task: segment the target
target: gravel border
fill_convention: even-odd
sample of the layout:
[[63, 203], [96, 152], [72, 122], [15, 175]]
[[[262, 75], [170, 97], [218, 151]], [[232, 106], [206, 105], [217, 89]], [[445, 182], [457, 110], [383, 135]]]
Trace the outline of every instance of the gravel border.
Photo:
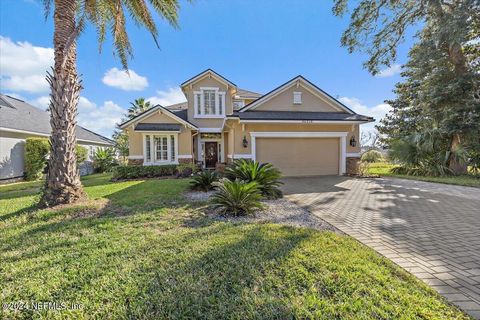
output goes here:
[[[312, 228], [321, 231], [331, 231], [342, 234], [344, 233], [327, 222], [311, 213], [307, 210], [284, 198], [273, 200], [266, 200], [262, 201], [266, 209], [257, 212], [254, 216], [231, 217], [219, 214], [210, 208], [205, 209], [206, 215], [213, 219], [221, 221], [242, 222], [268, 222], [277, 223], [290, 226]], [[206, 202], [215, 191], [204, 192], [198, 191], [189, 191], [183, 194], [187, 200], [198, 202]]]
[[190, 201], [199, 202], [205, 202], [209, 200], [210, 196], [212, 196], [213, 195], [215, 191], [211, 190], [213, 191], [203, 192], [205, 191], [188, 191], [183, 193], [184, 196], [186, 200]]

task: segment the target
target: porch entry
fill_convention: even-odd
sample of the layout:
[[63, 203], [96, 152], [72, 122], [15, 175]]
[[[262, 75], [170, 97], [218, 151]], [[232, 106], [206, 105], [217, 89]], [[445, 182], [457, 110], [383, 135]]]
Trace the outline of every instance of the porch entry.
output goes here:
[[221, 163], [224, 161], [223, 156], [223, 133], [201, 133], [199, 139], [197, 140], [200, 152], [197, 159], [202, 163], [203, 167], [208, 168], [215, 168], [217, 163]]
[[215, 168], [216, 164], [218, 161], [218, 143], [216, 142], [205, 142], [205, 167], [208, 168]]

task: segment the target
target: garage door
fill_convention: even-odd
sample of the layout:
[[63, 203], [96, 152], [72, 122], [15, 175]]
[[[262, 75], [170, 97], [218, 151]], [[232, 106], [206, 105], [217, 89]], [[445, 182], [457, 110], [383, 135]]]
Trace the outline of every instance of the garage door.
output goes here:
[[339, 172], [339, 138], [256, 138], [256, 160], [260, 162], [268, 162], [279, 168], [284, 176], [300, 176], [323, 175], [337, 175]]

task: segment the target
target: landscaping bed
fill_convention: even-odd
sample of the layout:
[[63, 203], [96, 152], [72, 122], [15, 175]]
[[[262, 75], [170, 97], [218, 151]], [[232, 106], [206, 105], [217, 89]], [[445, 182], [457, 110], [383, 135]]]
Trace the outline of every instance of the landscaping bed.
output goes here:
[[[265, 208], [257, 211], [253, 215], [241, 216], [235, 217], [227, 214], [223, 214], [217, 209], [213, 209], [206, 205], [204, 211], [208, 217], [219, 221], [242, 222], [269, 222], [298, 227], [305, 227], [320, 230], [335, 231], [333, 232], [341, 233], [341, 231], [322, 219], [313, 215], [307, 210], [298, 206], [287, 199], [281, 198], [282, 199], [268, 200], [261, 201]], [[191, 201], [204, 202], [208, 202], [209, 198], [214, 194], [214, 191], [204, 192], [195, 192], [189, 191], [184, 193], [185, 198]]]
[[360, 318], [405, 319], [468, 319], [467, 316], [417, 279], [388, 260], [348, 236], [326, 231], [322, 232], [307, 228], [298, 228], [272, 223], [248, 223], [216, 220], [204, 215], [200, 204], [185, 200], [183, 194], [189, 186], [189, 179], [144, 180], [112, 182], [111, 175], [91, 175], [82, 180], [91, 202], [54, 209], [40, 210], [35, 208], [38, 192], [34, 185], [0, 186], [0, 277], [1, 299], [3, 303], [24, 302], [52, 302], [74, 304], [79, 308], [59, 310], [1, 310], [0, 318], [13, 319], [43, 318], [48, 319], [80, 319], [101, 318], [120, 319], [143, 318], [183, 319], [188, 318], [219, 319], [227, 318], [248, 319], [324, 318], [356, 319]]
[[440, 183], [458, 185], [474, 187], [480, 187], [480, 175], [471, 174], [456, 176], [443, 176], [439, 177], [423, 176], [416, 176], [392, 173], [390, 170], [396, 167], [396, 165], [386, 162], [377, 162], [370, 165], [368, 170], [368, 174], [376, 176], [396, 177], [406, 179]]

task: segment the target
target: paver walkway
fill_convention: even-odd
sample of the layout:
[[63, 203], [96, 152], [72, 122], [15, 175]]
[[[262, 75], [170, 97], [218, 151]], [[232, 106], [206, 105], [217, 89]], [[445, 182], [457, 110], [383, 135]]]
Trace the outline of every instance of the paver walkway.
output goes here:
[[285, 178], [283, 190], [287, 199], [304, 208], [384, 255], [434, 288], [442, 295], [474, 317], [480, 319], [480, 189], [392, 178], [370, 179], [357, 179], [333, 176], [329, 177]]

